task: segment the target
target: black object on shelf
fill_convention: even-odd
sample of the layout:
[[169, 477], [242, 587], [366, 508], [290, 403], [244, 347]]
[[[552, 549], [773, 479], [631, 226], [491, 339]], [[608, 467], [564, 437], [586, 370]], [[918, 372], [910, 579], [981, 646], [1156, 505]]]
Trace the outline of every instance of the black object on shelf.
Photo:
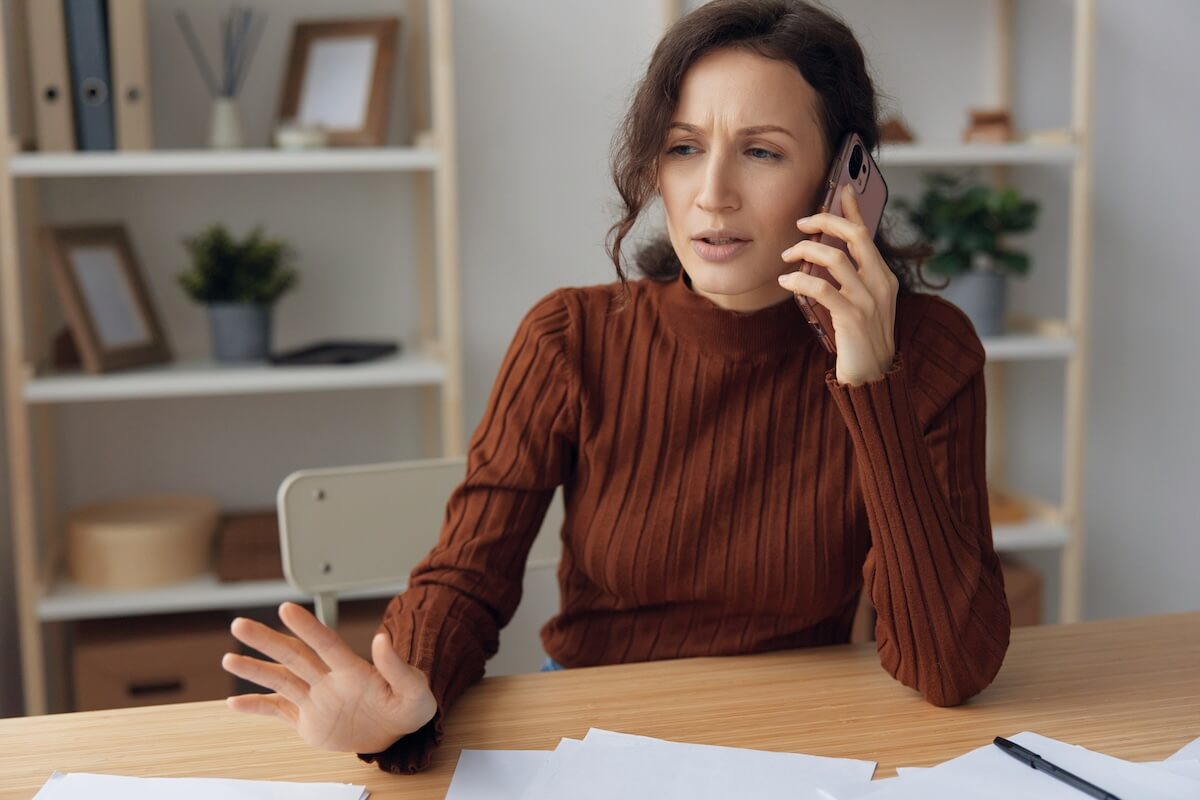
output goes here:
[[311, 345], [272, 355], [269, 362], [274, 365], [320, 365], [357, 363], [376, 359], [400, 352], [401, 346], [396, 342], [346, 341], [322, 341]]

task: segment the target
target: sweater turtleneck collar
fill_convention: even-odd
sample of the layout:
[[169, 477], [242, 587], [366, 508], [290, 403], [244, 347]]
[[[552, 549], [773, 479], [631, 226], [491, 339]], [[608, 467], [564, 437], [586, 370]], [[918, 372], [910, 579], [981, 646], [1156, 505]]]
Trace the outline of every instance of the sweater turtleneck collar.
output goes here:
[[662, 311], [666, 324], [682, 339], [697, 345], [705, 352], [716, 353], [738, 360], [763, 359], [792, 353], [815, 342], [815, 337], [796, 301], [789, 299], [753, 312], [738, 312], [723, 308], [694, 290], [685, 271], [681, 269], [676, 278], [662, 286]]

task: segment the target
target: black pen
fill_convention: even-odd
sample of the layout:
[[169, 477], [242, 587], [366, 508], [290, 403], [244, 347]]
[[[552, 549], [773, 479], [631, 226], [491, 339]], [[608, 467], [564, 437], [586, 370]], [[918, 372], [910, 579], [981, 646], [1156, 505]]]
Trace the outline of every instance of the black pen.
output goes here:
[[993, 744], [1012, 757], [1033, 769], [1041, 771], [1054, 778], [1075, 788], [1091, 797], [1098, 798], [1102, 800], [1121, 800], [1117, 796], [1050, 762], [1041, 756], [1007, 739], [998, 736], [993, 739]]

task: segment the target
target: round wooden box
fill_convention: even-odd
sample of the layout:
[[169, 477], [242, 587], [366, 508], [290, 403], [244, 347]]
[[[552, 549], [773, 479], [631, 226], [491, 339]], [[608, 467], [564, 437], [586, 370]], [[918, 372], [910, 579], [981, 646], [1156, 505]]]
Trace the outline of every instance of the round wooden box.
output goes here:
[[186, 580], [210, 570], [213, 539], [220, 513], [218, 504], [209, 497], [178, 494], [161, 494], [118, 499], [74, 509], [67, 518], [67, 563], [70, 577], [79, 584], [93, 588], [114, 589], [146, 588]]

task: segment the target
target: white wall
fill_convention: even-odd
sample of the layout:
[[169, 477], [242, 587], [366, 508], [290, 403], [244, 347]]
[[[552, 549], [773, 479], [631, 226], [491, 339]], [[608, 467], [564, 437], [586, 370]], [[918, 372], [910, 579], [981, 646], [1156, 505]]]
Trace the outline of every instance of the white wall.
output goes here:
[[1094, 346], [1086, 503], [1088, 536], [1086, 614], [1100, 617], [1200, 609], [1200, 585], [1193, 574], [1200, 559], [1200, 518], [1194, 504], [1200, 479], [1200, 357], [1196, 302], [1200, 295], [1200, 268], [1195, 251], [1200, 170], [1193, 152], [1200, 139], [1200, 106], [1195, 102], [1197, 78], [1194, 33], [1200, 29], [1200, 4], [1183, 0], [1146, 0], [1135, 5], [1114, 0], [1099, 0], [1095, 216]]
[[[1200, 283], [1185, 236], [1193, 213], [1197, 168], [1182, 149], [1170, 180], [1159, 179], [1167, 145], [1200, 140], [1188, 32], [1200, 29], [1200, 6], [1180, 0], [1099, 1], [1096, 138], [1094, 338], [1087, 485], [1087, 615], [1092, 617], [1200, 607], [1200, 589], [1186, 578], [1196, 563], [1196, 519], [1187, 490], [1196, 483], [1200, 434], [1192, 416], [1198, 391], [1192, 314]], [[518, 320], [537, 298], [559, 285], [605, 282], [613, 277], [601, 245], [615, 207], [606, 164], [612, 132], [658, 34], [659, 4], [642, 0], [584, 4], [521, 0], [457, 0], [455, 11], [468, 432], [480, 418], [493, 376]], [[282, 346], [329, 334], [408, 336], [413, 326], [405, 179], [396, 175], [72, 181], [49, 185], [56, 219], [127, 218], [176, 349], [185, 356], [207, 348], [203, 316], [177, 291], [172, 275], [185, 265], [177, 237], [217, 219], [242, 227], [255, 220], [294, 240], [303, 254], [304, 286], [279, 308], [278, 331]], [[183, 487], [212, 492], [231, 508], [269, 504], [278, 479], [296, 467], [418, 456], [420, 407], [407, 392], [378, 391], [324, 396], [102, 404], [65, 410], [60, 445], [64, 500], [71, 504], [126, 490]], [[970, 106], [992, 102], [990, 3], [982, 0], [837, 1], [864, 42], [880, 82], [924, 141], [954, 141]], [[1016, 117], [1021, 127], [1059, 127], [1069, 122], [1070, 3], [1021, 0]], [[175, 0], [152, 0], [157, 131], [163, 146], [199, 145], [207, 122], [202, 88], [173, 27], [172, 11], [185, 4], [203, 30], [218, 7]], [[1059, 469], [1061, 366], [1020, 366], [1011, 389], [1013, 478], [1056, 498]], [[1033, 312], [1063, 313], [1061, 244], [1068, 177], [1065, 170], [1015, 170], [1014, 178], [1045, 201], [1042, 234], [1033, 237], [1035, 274], [1015, 291], [1017, 305]], [[271, 0], [272, 25], [247, 84], [243, 114], [252, 143], [265, 142], [278, 90], [288, 19], [333, 8], [321, 0]], [[529, 631], [555, 607], [553, 587], [538, 584], [522, 612], [521, 649], [537, 646]], [[397, 7], [381, 0], [337, 4], [338, 14]], [[10, 626], [0, 626], [0, 653], [14, 654]], [[913, 186], [911, 176], [894, 176], [898, 192]], [[11, 690], [15, 661], [0, 668]]]

